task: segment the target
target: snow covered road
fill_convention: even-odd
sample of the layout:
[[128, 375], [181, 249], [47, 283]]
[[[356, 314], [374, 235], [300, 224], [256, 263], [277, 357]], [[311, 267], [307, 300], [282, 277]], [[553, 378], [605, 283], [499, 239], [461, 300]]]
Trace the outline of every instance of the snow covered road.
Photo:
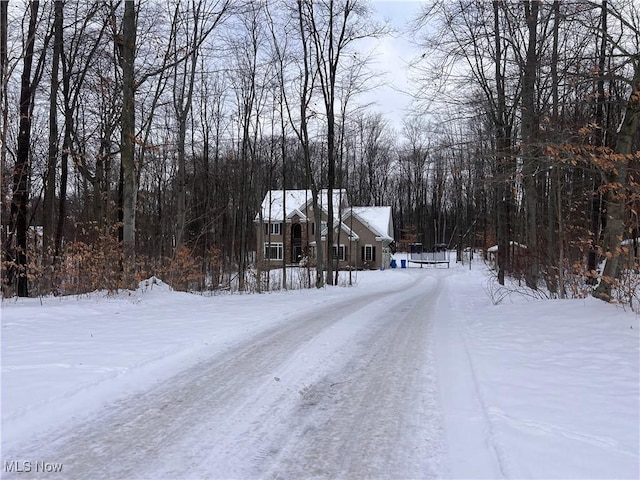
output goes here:
[[357, 272], [357, 286], [246, 295], [202, 296], [172, 291], [163, 283], [143, 282], [140, 289], [111, 296], [99, 291], [85, 296], [3, 301], [1, 313], [2, 478], [160, 479], [419, 478], [557, 478], [640, 479], [640, 316], [626, 309], [590, 298], [570, 300], [535, 300], [514, 290], [499, 303], [485, 289], [492, 275], [479, 260], [473, 266], [454, 264], [451, 269], [416, 268]]
[[47, 459], [64, 465], [64, 478], [366, 478], [440, 478], [443, 451], [441, 410], [432, 351], [432, 311], [441, 289], [435, 278], [422, 276], [414, 285], [341, 300], [314, 312], [292, 315], [286, 322], [243, 339], [236, 345], [143, 392], [125, 398], [81, 424], [49, 433], [18, 453], [3, 452], [4, 458]]

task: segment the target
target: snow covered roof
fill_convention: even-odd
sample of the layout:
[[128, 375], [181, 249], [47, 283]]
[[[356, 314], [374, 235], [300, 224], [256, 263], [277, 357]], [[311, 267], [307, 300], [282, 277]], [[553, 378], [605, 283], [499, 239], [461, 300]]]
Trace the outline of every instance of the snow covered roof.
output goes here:
[[354, 215], [365, 225], [383, 240], [391, 241], [394, 237], [394, 233], [391, 210], [391, 206], [374, 206], [356, 207], [355, 205], [352, 209]]
[[[304, 212], [307, 205], [312, 206], [312, 194], [311, 190], [286, 190], [283, 195], [283, 190], [270, 190], [266, 194], [262, 203], [262, 217], [264, 222], [275, 221], [281, 221], [285, 217], [290, 218], [295, 214], [299, 214], [301, 218], [306, 219]], [[348, 204], [348, 199], [346, 190], [335, 189], [333, 192], [333, 198], [334, 210], [337, 215], [338, 206], [341, 200], [343, 206]], [[326, 212], [328, 203], [328, 190], [324, 189], [319, 192], [318, 202], [321, 208]], [[286, 211], [286, 216], [283, 211], [283, 198]], [[256, 215], [256, 221], [260, 221], [260, 216]]]
[[[282, 221], [284, 217], [289, 215], [300, 209], [311, 196], [311, 190], [287, 190], [284, 192], [281, 190], [269, 190], [266, 194], [261, 205], [263, 221]], [[287, 209], [286, 216], [283, 210], [283, 205]], [[255, 220], [260, 221], [259, 214]]]
[[[347, 193], [345, 189], [334, 189], [332, 193], [333, 202], [334, 210], [334, 215], [338, 216], [339, 205], [342, 204], [343, 208], [349, 205]], [[324, 189], [319, 192], [318, 201], [319, 205], [324, 212], [327, 212], [328, 204], [328, 189]], [[312, 198], [310, 190], [309, 195], [307, 202], [302, 206], [305, 207], [307, 206], [312, 207]]]
[[[342, 205], [342, 222], [341, 227], [344, 232], [354, 240], [359, 240], [358, 234], [350, 229], [345, 221], [351, 213], [376, 236], [379, 241], [391, 242], [394, 238], [394, 233], [391, 206], [362, 206], [347, 208], [349, 204], [346, 190], [335, 189], [333, 193], [334, 215], [334, 226], [338, 226], [339, 205]], [[303, 221], [313, 221], [307, 217], [307, 208], [312, 206], [312, 190], [271, 190], [266, 193], [262, 206], [262, 222], [282, 222], [284, 218], [288, 220], [297, 215]], [[325, 189], [320, 191], [318, 201], [322, 210], [327, 214], [328, 191]], [[326, 225], [322, 231], [322, 235], [326, 235], [327, 231]], [[260, 222], [260, 215], [257, 215], [255, 220]]]

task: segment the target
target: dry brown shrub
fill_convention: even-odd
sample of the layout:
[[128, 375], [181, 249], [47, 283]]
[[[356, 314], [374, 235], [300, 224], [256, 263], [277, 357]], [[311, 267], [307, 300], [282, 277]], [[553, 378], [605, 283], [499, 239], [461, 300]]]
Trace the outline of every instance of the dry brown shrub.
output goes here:
[[85, 293], [104, 289], [110, 293], [117, 292], [121, 285], [122, 253], [119, 242], [115, 236], [108, 234], [99, 234], [91, 244], [83, 241], [71, 242], [65, 246], [63, 258], [58, 268], [59, 274], [58, 284], [60, 293], [65, 295]]
[[185, 246], [175, 249], [173, 256], [167, 259], [163, 265], [158, 269], [158, 277], [168, 284], [175, 290], [181, 291], [200, 290], [199, 286], [203, 281], [204, 276], [202, 270], [203, 261], [202, 258], [195, 256], [188, 247]]

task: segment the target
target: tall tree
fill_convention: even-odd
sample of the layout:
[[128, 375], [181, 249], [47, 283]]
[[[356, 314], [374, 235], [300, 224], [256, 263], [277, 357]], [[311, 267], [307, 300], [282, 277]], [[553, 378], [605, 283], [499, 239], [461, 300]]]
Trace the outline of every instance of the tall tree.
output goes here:
[[[287, 98], [286, 79], [285, 74], [287, 66], [287, 57], [289, 54], [289, 39], [288, 22], [280, 33], [278, 27], [267, 3], [265, 7], [265, 11], [271, 36], [275, 67], [275, 76], [277, 83], [277, 91], [273, 91], [274, 99], [274, 110], [273, 115], [277, 114], [275, 104], [278, 104], [277, 112], [280, 120], [280, 144], [281, 164], [282, 208], [282, 219], [283, 231], [286, 232], [287, 208], [286, 202], [287, 180], [287, 144], [286, 139], [287, 129], [287, 125], [285, 113]], [[287, 290], [287, 236], [283, 232], [282, 289]], [[272, 138], [275, 138], [275, 126], [272, 120]], [[294, 249], [293, 242], [291, 242], [290, 249]], [[291, 260], [298, 260], [294, 258]]]
[[55, 223], [55, 199], [56, 173], [58, 161], [58, 98], [60, 61], [63, 44], [63, 1], [55, 1], [54, 6], [54, 42], [52, 59], [49, 112], [49, 147], [43, 206], [43, 249], [45, 257], [45, 264], [48, 263], [48, 259], [52, 252]]
[[[334, 211], [335, 207], [333, 191], [336, 186], [336, 170], [338, 154], [336, 141], [339, 109], [337, 103], [339, 73], [343, 59], [354, 42], [365, 37], [375, 37], [383, 31], [371, 21], [367, 23], [367, 9], [359, 0], [329, 0], [323, 3], [308, 0], [304, 3], [309, 22], [307, 26], [312, 39], [314, 57], [326, 119], [327, 165], [327, 204], [328, 224], [326, 241], [328, 254], [330, 258], [334, 243], [335, 225]], [[326, 282], [333, 285], [333, 261], [327, 261]]]
[[30, 16], [21, 78], [20, 111], [17, 154], [13, 178], [13, 195], [11, 207], [11, 216], [12, 232], [15, 228], [15, 246], [11, 248], [14, 265], [9, 274], [11, 280], [16, 279], [16, 292], [19, 297], [28, 297], [27, 257], [28, 215], [29, 194], [31, 170], [30, 157], [31, 124], [32, 106], [34, 85], [31, 78], [39, 3], [38, 1], [32, 1], [29, 6]]
[[7, 152], [7, 148], [8, 112], [8, 54], [8, 1], [0, 1], [0, 106], [2, 118], [0, 128], [0, 168], [6, 170]]
[[522, 170], [525, 198], [527, 248], [529, 254], [528, 265], [525, 279], [528, 287], [532, 289], [538, 289], [539, 265], [538, 238], [538, 217], [537, 213], [538, 203], [538, 195], [537, 174], [539, 167], [540, 147], [538, 141], [539, 122], [537, 108], [536, 95], [537, 73], [539, 68], [538, 45], [538, 39], [537, 35], [540, 4], [539, 0], [525, 0], [523, 3], [528, 35], [528, 41], [526, 51], [526, 57], [522, 77], [522, 105], [521, 112], [522, 124], [521, 128], [523, 144], [523, 166]]
[[[596, 107], [595, 121], [597, 126], [597, 132], [595, 136], [595, 147], [602, 147], [606, 145], [607, 134], [606, 113], [605, 79], [606, 65], [608, 57], [607, 51], [608, 35], [608, 0], [603, 0], [601, 6], [601, 22], [599, 32], [599, 39], [600, 43], [598, 57], [598, 78], [597, 82]], [[588, 253], [587, 268], [587, 272], [595, 272], [597, 268], [598, 254], [596, 248], [600, 240], [602, 228], [602, 196], [600, 192], [601, 180], [598, 176], [594, 176], [594, 181], [593, 198], [591, 204], [591, 224], [590, 229], [592, 233], [592, 239]], [[587, 280], [589, 284], [595, 285], [598, 278], [594, 275], [590, 275]]]
[[[94, 184], [99, 173], [98, 166], [95, 177], [90, 174], [86, 165], [86, 155], [81, 154], [83, 141], [79, 126], [85, 99], [84, 94], [86, 80], [92, 70], [92, 61], [99, 49], [108, 21], [95, 22], [102, 5], [95, 4], [70, 3], [64, 5], [75, 6], [73, 18], [79, 20], [71, 22], [72, 28], [67, 41], [58, 52], [60, 57], [62, 70], [62, 89], [64, 128], [60, 158], [60, 176], [57, 215], [57, 223], [54, 244], [54, 262], [57, 268], [60, 264], [65, 233], [67, 227], [68, 205], [69, 159], [73, 158], [76, 169], [85, 179]], [[90, 33], [95, 26], [97, 30], [95, 37]]]
[[178, 195], [176, 238], [176, 248], [183, 246], [186, 224], [186, 145], [187, 123], [192, 108], [194, 87], [196, 78], [198, 61], [201, 47], [203, 43], [223, 18], [230, 4], [230, 0], [219, 1], [212, 4], [201, 0], [189, 2], [177, 2], [175, 7], [172, 28], [183, 42], [175, 42], [173, 46], [175, 59], [180, 57], [179, 50], [188, 52], [184, 60], [175, 66], [173, 90], [173, 103], [177, 124], [177, 135], [176, 144], [178, 168]]
[[122, 201], [123, 231], [122, 245], [123, 249], [123, 279], [126, 287], [136, 286], [132, 274], [135, 264], [136, 232], [137, 180], [137, 174], [134, 156], [135, 152], [135, 82], [134, 67], [136, 43], [136, 17], [135, 4], [133, 0], [126, 0], [124, 7], [123, 25], [121, 41], [122, 90], [121, 141]]
[[[300, 70], [300, 87], [298, 101], [299, 127], [296, 126], [296, 122], [292, 121], [292, 127], [298, 138], [302, 151], [307, 180], [307, 188], [310, 188], [312, 196], [313, 223], [316, 227], [314, 231], [316, 249], [316, 279], [315, 284], [316, 288], [321, 288], [324, 284], [324, 256], [322, 248], [322, 234], [320, 226], [322, 222], [322, 214], [319, 199], [320, 186], [312, 170], [311, 144], [309, 130], [309, 120], [312, 115], [310, 104], [312, 100], [316, 77], [312, 64], [311, 34], [309, 32], [309, 19], [306, 0], [297, 0], [297, 16], [302, 52], [301, 51], [302, 64]], [[288, 117], [293, 119], [293, 114], [287, 103]]]
[[619, 128], [614, 153], [610, 156], [613, 166], [609, 172], [607, 180], [612, 189], [608, 192], [607, 209], [607, 224], [604, 232], [603, 249], [606, 254], [606, 262], [601, 281], [594, 291], [594, 296], [607, 300], [611, 300], [611, 292], [614, 280], [618, 276], [621, 259], [621, 244], [625, 231], [625, 220], [627, 208], [629, 180], [628, 176], [631, 163], [638, 162], [637, 156], [639, 152], [634, 149], [640, 125], [640, 55], [636, 55], [633, 61], [634, 74], [631, 84], [631, 89], [622, 121]]
[[245, 276], [249, 263], [250, 239], [253, 233], [256, 198], [259, 194], [260, 187], [258, 181], [262, 172], [259, 166], [258, 138], [261, 133], [261, 113], [265, 103], [267, 88], [273, 75], [271, 63], [263, 61], [265, 32], [262, 27], [264, 20], [264, 5], [251, 1], [239, 18], [241, 25], [239, 31], [240, 36], [233, 42], [235, 51], [233, 80], [235, 89], [237, 112], [237, 153], [236, 158], [241, 175], [237, 177], [238, 185], [234, 192], [235, 200], [233, 207], [235, 220], [235, 234], [237, 246], [238, 274], [238, 288], [245, 291]]

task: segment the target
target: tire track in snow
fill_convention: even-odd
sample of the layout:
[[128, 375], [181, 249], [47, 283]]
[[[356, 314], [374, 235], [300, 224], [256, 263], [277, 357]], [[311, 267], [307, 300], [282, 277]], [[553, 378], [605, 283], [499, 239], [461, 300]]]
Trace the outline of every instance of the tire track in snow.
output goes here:
[[[462, 444], [450, 444], [448, 477], [461, 478], [510, 478], [511, 463], [504, 447], [495, 432], [494, 426], [488, 413], [486, 401], [479, 383], [475, 367], [469, 349], [468, 340], [455, 315], [447, 309], [454, 304], [452, 298], [446, 298], [443, 308], [437, 307], [437, 315], [440, 320], [446, 317], [448, 321], [439, 321], [436, 330], [438, 358], [441, 362], [437, 367], [439, 376], [445, 380], [440, 393], [445, 407], [445, 426], [447, 437], [453, 436], [457, 442], [464, 438]], [[447, 297], [452, 294], [447, 285], [448, 277], [443, 281]]]
[[300, 478], [442, 478], [440, 461], [444, 453], [442, 434], [442, 420], [434, 361], [431, 311], [440, 292], [439, 287], [425, 293], [423, 284], [413, 288], [408, 296], [388, 310], [379, 313], [375, 326], [359, 339], [348, 362], [333, 370], [303, 391], [295, 413], [299, 423], [281, 444], [275, 443], [268, 448], [271, 455], [254, 459], [254, 476], [277, 479]]
[[[36, 438], [20, 451], [6, 452], [4, 458], [47, 459], [64, 464], [64, 478], [157, 478], [161, 476], [175, 478], [198, 478], [244, 477], [247, 473], [244, 469], [251, 458], [242, 458], [244, 453], [258, 445], [265, 433], [261, 427], [263, 415], [268, 414], [277, 421], [287, 418], [300, 395], [295, 384], [273, 391], [274, 382], [279, 383], [273, 374], [277, 366], [287, 364], [292, 356], [320, 334], [349, 316], [373, 305], [382, 305], [399, 290], [392, 290], [384, 293], [369, 294], [339, 302], [329, 306], [323, 305], [317, 314], [291, 318], [290, 322], [276, 326], [184, 371], [180, 374], [164, 381], [149, 391], [132, 395], [101, 411], [89, 421], [41, 438]], [[274, 452], [253, 450], [252, 455], [272, 456]], [[18, 474], [21, 479], [38, 476], [36, 472]]]

